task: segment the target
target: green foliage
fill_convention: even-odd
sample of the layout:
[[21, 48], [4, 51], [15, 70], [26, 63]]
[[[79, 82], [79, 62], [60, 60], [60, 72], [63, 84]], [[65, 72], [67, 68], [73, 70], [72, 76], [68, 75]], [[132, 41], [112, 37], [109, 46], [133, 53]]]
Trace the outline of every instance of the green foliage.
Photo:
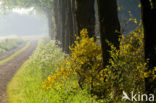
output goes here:
[[[47, 81], [45, 81], [43, 87], [51, 88], [54, 89], [54, 88], [56, 89], [54, 85], [64, 84], [62, 83], [69, 77], [70, 78], [75, 78], [77, 82], [74, 83], [79, 85], [82, 89], [86, 89], [89, 91], [87, 92], [94, 91], [99, 92], [99, 88], [101, 92], [102, 87], [101, 89], [104, 80], [103, 76], [99, 72], [102, 68], [102, 59], [101, 46], [96, 44], [94, 38], [89, 38], [88, 35], [87, 29], [83, 29], [80, 34], [80, 36], [76, 36], [76, 40], [74, 45], [71, 48], [70, 46], [71, 54], [72, 55], [67, 56], [65, 62], [61, 63], [61, 67], [59, 68], [58, 66], [58, 69], [55, 74], [52, 75], [48, 77]], [[63, 82], [61, 83], [60, 84], [60, 79]]]
[[[120, 50], [116, 49], [110, 42], [109, 44], [112, 49], [110, 52], [111, 56], [110, 63], [106, 68], [102, 68], [101, 49], [99, 45], [95, 43], [94, 39], [87, 37], [88, 33], [86, 29], [81, 31], [81, 35], [76, 37], [77, 38], [74, 45], [70, 48], [72, 53], [64, 58], [64, 53], [55, 45], [54, 41], [40, 41], [37, 49], [33, 55], [22, 67], [15, 76], [9, 85], [8, 88], [9, 99], [10, 103], [45, 103], [43, 102], [50, 103], [117, 103], [121, 103], [122, 91], [124, 90], [125, 92], [130, 93], [131, 91], [144, 93], [145, 89], [144, 84], [145, 83], [144, 78], [151, 77], [156, 78], [155, 70], [147, 72], [146, 63], [144, 59], [143, 41], [143, 37], [142, 30], [138, 29], [137, 31], [133, 32], [128, 36], [122, 36], [119, 41], [120, 41]], [[126, 101], [122, 101], [124, 103], [129, 103]]]
[[79, 80], [79, 84], [83, 89], [83, 84], [87, 84], [91, 86], [91, 90], [92, 88], [93, 90], [94, 86], [100, 85], [101, 81], [103, 81], [99, 74], [99, 72], [102, 68], [102, 59], [101, 46], [96, 44], [94, 38], [89, 38], [88, 35], [87, 29], [83, 29], [80, 34], [82, 35], [78, 36], [77, 37], [74, 46], [70, 47], [71, 52], [71, 56], [68, 58], [67, 58], [70, 65], [70, 67], [73, 71], [77, 73], [77, 75], [80, 79]]
[[[56, 103], [90, 103], [90, 95], [87, 94], [86, 90], [83, 91], [79, 88], [73, 86], [77, 83], [74, 80], [74, 78], [70, 80], [71, 79], [65, 80], [67, 81], [63, 84], [62, 85], [62, 89], [58, 90], [54, 90], [42, 88], [42, 82], [46, 79], [48, 75], [52, 74], [57, 70], [57, 66], [62, 62], [64, 61], [64, 53], [61, 52], [61, 49], [56, 46], [54, 41], [44, 40], [39, 42], [37, 49], [34, 53], [29, 59], [30, 60], [26, 61], [14, 77], [10, 83], [9, 83], [7, 92], [8, 94], [9, 99], [9, 103]], [[56, 85], [56, 88], [59, 88], [59, 85]]]
[[129, 92], [133, 91], [140, 92], [144, 92], [145, 88], [144, 87], [144, 78], [148, 76], [146, 75], [149, 74], [145, 72], [147, 68], [146, 69], [146, 64], [144, 58], [143, 40], [143, 36], [140, 30], [137, 31], [132, 33], [128, 36], [127, 37], [123, 36], [121, 37], [120, 42], [120, 50], [117, 50], [114, 46], [110, 44], [110, 45], [112, 49], [110, 52], [112, 59], [110, 59], [110, 64], [112, 64], [106, 67], [105, 71], [108, 75], [106, 84], [111, 91], [109, 91], [109, 92], [113, 98], [115, 96], [119, 98], [119, 99], [122, 97], [120, 97], [123, 90]]
[[1, 40], [0, 43], [0, 54], [1, 54], [12, 49], [16, 48], [22, 41], [23, 40], [17, 39], [4, 39], [6, 40]]
[[6, 51], [4, 49], [0, 48], [0, 54], [4, 53]]
[[134, 32], [133, 32], [128, 36], [122, 36], [120, 40], [120, 48], [119, 50], [114, 47], [111, 43], [109, 43], [111, 47], [112, 50], [110, 52], [111, 56], [110, 63], [105, 69], [100, 72], [103, 72], [105, 74], [106, 78], [104, 85], [106, 88], [105, 93], [110, 94], [110, 95], [109, 99], [113, 101], [120, 101], [122, 97], [122, 91], [127, 91], [125, 92], [129, 93], [132, 91], [136, 92], [145, 93], [145, 78], [150, 77], [154, 78], [151, 80], [154, 80], [156, 74], [153, 72], [156, 70], [151, 71], [147, 71], [146, 61], [144, 59], [144, 51], [143, 34], [141, 29], [139, 29]]
[[[77, 87], [79, 85], [82, 89], [87, 91], [88, 95], [89, 95], [93, 94], [92, 98], [98, 97], [99, 98], [97, 99], [102, 98], [108, 102], [114, 102], [121, 101], [122, 93], [122, 91], [126, 91], [126, 92], [130, 93], [131, 91], [144, 93], [145, 91], [145, 83], [144, 79], [150, 76], [154, 79], [156, 77], [155, 72], [155, 70], [147, 72], [146, 63], [144, 59], [143, 38], [142, 30], [140, 29], [139, 29], [134, 32], [133, 32], [128, 36], [122, 36], [119, 41], [120, 43], [120, 50], [116, 49], [110, 42], [109, 44], [111, 47], [110, 55], [111, 53], [111, 59], [109, 60], [110, 64], [106, 68], [102, 68], [101, 50], [100, 46], [99, 46], [95, 43], [93, 38], [88, 38], [88, 34], [86, 29], [82, 29], [81, 35], [76, 37], [75, 45], [70, 48], [71, 52], [71, 55], [67, 56], [65, 62], [60, 64], [63, 66], [59, 67], [58, 68], [56, 72], [49, 76], [47, 80], [43, 83], [43, 87], [49, 88], [54, 91], [61, 91], [65, 89], [69, 90], [75, 86]], [[73, 82], [74, 80], [75, 84], [76, 85], [71, 85], [71, 87], [66, 86], [68, 81], [69, 83]], [[66, 81], [66, 83], [63, 82]]]

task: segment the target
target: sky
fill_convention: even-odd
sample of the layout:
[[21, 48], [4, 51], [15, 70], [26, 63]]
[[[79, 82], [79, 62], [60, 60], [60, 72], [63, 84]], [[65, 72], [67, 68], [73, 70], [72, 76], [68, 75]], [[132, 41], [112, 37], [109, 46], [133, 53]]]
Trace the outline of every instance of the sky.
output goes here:
[[46, 17], [39, 15], [41, 16], [36, 15], [34, 9], [32, 8], [26, 9], [22, 9], [16, 8], [12, 10], [12, 12], [10, 11], [6, 13], [8, 14], [4, 15], [1, 12], [0, 15], [0, 36], [13, 35], [25, 36], [30, 35], [46, 35], [48, 34], [47, 23], [48, 25]]
[[22, 8], [21, 9], [19, 8], [14, 8], [12, 11], [19, 14], [29, 14], [31, 11], [32, 13], [34, 8], [33, 7], [31, 8], [26, 9]]

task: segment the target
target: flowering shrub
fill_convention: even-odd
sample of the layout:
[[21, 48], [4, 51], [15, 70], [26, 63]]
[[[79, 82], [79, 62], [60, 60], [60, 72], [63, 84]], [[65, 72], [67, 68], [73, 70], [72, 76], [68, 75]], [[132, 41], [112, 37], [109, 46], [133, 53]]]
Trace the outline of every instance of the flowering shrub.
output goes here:
[[[61, 63], [64, 58], [64, 54], [62, 53], [61, 55], [62, 50], [55, 45], [55, 41], [52, 41], [51, 39], [51, 41], [46, 38], [42, 40], [39, 43], [39, 45], [34, 55], [36, 56], [32, 56], [34, 61], [35, 62], [39, 63], [41, 66], [37, 69], [41, 69], [42, 71], [42, 78], [46, 78], [48, 73], [48, 75], [50, 74], [49, 71], [53, 72], [55, 71], [54, 67], [55, 69], [60, 61]], [[56, 58], [58, 59], [55, 59]], [[46, 69], [43, 69], [44, 68]]]
[[[111, 52], [110, 50], [111, 57], [109, 61], [111, 63], [105, 68], [103, 68], [102, 63], [102, 59], [101, 46], [97, 44], [94, 40], [94, 38], [90, 38], [88, 37], [88, 33], [86, 29], [83, 29], [80, 34], [80, 36], [76, 36], [76, 40], [74, 45], [70, 47], [71, 53], [71, 54], [67, 56], [65, 62], [61, 63], [53, 74], [48, 76], [47, 80], [43, 82], [43, 87], [57, 89], [63, 88], [64, 82], [70, 81], [70, 83], [73, 81], [77, 81], [81, 89], [86, 89], [90, 93], [98, 96], [98, 98], [107, 98], [112, 99], [110, 98], [111, 96], [114, 100], [119, 99], [123, 90], [127, 92], [135, 91], [138, 92], [144, 92], [145, 89], [144, 84], [145, 83], [144, 78], [151, 76], [152, 76], [154, 80], [156, 77], [155, 73], [156, 69], [147, 72], [146, 63], [144, 59], [143, 39], [143, 35], [140, 29], [136, 30], [138, 31], [133, 32], [128, 36], [122, 36], [119, 41], [120, 43], [120, 50], [116, 49], [110, 42], [109, 44], [111, 47]], [[118, 97], [116, 98], [113, 97]]]
[[111, 55], [111, 59], [109, 60], [110, 64], [110, 65], [107, 66], [106, 69], [102, 70], [101, 72], [105, 73], [106, 79], [106, 83], [105, 81], [104, 86], [108, 87], [106, 89], [110, 88], [109, 93], [111, 94], [112, 98], [117, 97], [120, 99], [120, 98], [122, 91], [126, 91], [130, 93], [131, 91], [140, 92], [145, 92], [145, 83], [144, 79], [150, 76], [152, 76], [154, 80], [155, 76], [155, 70], [151, 71], [147, 71], [147, 64], [145, 60], [144, 59], [144, 52], [143, 35], [140, 29], [136, 30], [138, 31], [133, 32], [128, 36], [122, 36], [120, 40], [120, 48], [118, 51], [110, 42], [111, 49], [110, 53]]
[[107, 77], [107, 82], [112, 85], [108, 85], [108, 87], [111, 88], [111, 92], [112, 96], [115, 96], [121, 94], [123, 90], [128, 92], [135, 91], [140, 91], [144, 90], [144, 79], [147, 75], [146, 70], [146, 63], [144, 62], [144, 58], [143, 41], [143, 37], [141, 33], [140, 35], [140, 32], [136, 31], [138, 32], [134, 32], [128, 36], [122, 36], [120, 40], [120, 50], [117, 50], [114, 46], [110, 44], [110, 45], [112, 49], [110, 52], [112, 58], [109, 61], [111, 65], [107, 66], [107, 67], [104, 72], [107, 72], [108, 76]]
[[76, 37], [76, 40], [74, 45], [70, 47], [71, 53], [72, 54], [66, 57], [66, 61], [63, 63], [61, 63], [62, 67], [57, 69], [56, 74], [49, 76], [47, 81], [45, 81], [43, 86], [46, 87], [51, 88], [54, 83], [58, 81], [56, 80], [61, 78], [63, 82], [68, 76], [75, 75], [77, 78], [78, 76], [78, 82], [80, 87], [82, 88], [85, 86], [89, 87], [92, 85], [91, 89], [92, 88], [97, 85], [99, 85], [102, 81], [103, 83], [103, 76], [102, 78], [99, 74], [99, 72], [102, 68], [101, 48], [101, 46], [97, 45], [94, 40], [94, 38], [89, 38], [88, 35], [87, 29], [83, 29], [80, 34], [82, 35]]

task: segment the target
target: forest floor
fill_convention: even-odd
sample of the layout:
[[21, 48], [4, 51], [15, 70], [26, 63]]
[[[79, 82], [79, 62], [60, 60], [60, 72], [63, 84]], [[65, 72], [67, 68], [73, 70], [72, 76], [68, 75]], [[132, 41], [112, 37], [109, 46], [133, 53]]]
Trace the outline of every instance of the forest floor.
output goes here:
[[[6, 91], [8, 83], [9, 83], [14, 75], [21, 66], [29, 57], [35, 49], [37, 45], [37, 42], [35, 41], [33, 41], [28, 48], [18, 55], [16, 56], [11, 60], [7, 62], [2, 65], [0, 65], [0, 103], [7, 103], [7, 98]], [[24, 47], [26, 43], [21, 44], [19, 47], [18, 47], [15, 49], [8, 52], [3, 55], [0, 56], [0, 61], [6, 58], [7, 58], [14, 53]]]

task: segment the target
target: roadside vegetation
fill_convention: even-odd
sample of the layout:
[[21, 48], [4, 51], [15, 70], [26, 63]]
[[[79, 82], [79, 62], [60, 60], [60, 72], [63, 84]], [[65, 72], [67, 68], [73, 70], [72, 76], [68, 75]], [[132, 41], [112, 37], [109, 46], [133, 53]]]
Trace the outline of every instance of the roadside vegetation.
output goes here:
[[[26, 61], [18, 72], [9, 84], [8, 89], [9, 103], [56, 103], [104, 103], [121, 101], [122, 94], [121, 94], [123, 90], [130, 93], [131, 91], [135, 90], [135, 92], [144, 92], [145, 88], [145, 82], [143, 78], [151, 77], [153, 81], [156, 77], [154, 73], [155, 71], [146, 72], [147, 69], [145, 61], [143, 59], [143, 35], [140, 29], [132, 33], [128, 36], [122, 36], [120, 40], [120, 50], [116, 49], [112, 44], [108, 42], [112, 49], [111, 49], [110, 53], [112, 58], [109, 61], [111, 65], [104, 68], [102, 66], [101, 49], [100, 45], [94, 42], [94, 38], [89, 38], [87, 30], [83, 29], [81, 32], [81, 35], [76, 37], [75, 45], [70, 47], [71, 55], [65, 55], [59, 47], [55, 45], [55, 42], [46, 39], [39, 41], [38, 47], [30, 59]], [[128, 103], [128, 101], [123, 101], [123, 103]]]
[[9, 103], [60, 103], [64, 102], [68, 103], [72, 102], [77, 103], [90, 103], [90, 95], [88, 95], [87, 90], [83, 90], [83, 92], [78, 86], [76, 77], [71, 78], [66, 81], [66, 82], [62, 84], [64, 85], [64, 89], [60, 88], [63, 87], [59, 84], [57, 84], [61, 86], [54, 86], [57, 88], [56, 90], [43, 88], [43, 81], [45, 81], [46, 80], [48, 75], [50, 75], [55, 74], [55, 73], [60, 65], [59, 64], [65, 61], [64, 57], [65, 55], [62, 51], [58, 46], [56, 46], [54, 41], [50, 41], [46, 39], [39, 41], [38, 46], [36, 50], [33, 54], [23, 65], [14, 77], [10, 83], [9, 83], [7, 92], [8, 94], [9, 99]]
[[[37, 49], [33, 54], [23, 65], [11, 81], [8, 87], [7, 91], [10, 103], [115, 103], [144, 102], [148, 102], [152, 101], [154, 103], [154, 96], [156, 93], [156, 42], [154, 37], [156, 20], [156, 2], [153, 0], [142, 0], [138, 1], [126, 0], [120, 0], [120, 4], [117, 0], [2, 0], [1, 4], [4, 8], [8, 8], [12, 9], [17, 8], [31, 8], [33, 7], [36, 12], [47, 17], [49, 35], [49, 39], [44, 39], [39, 41]], [[122, 99], [123, 95], [133, 93], [146, 94], [144, 99], [141, 95], [136, 96], [135, 101], [133, 101], [133, 97]], [[1, 51], [4, 52], [11, 48], [14, 43], [11, 43], [11, 47], [7, 45], [8, 40], [5, 40]], [[152, 96], [149, 101], [148, 95]], [[100, 42], [97, 42], [99, 38]]]
[[14, 39], [10, 38], [8, 39], [0, 39], [0, 55], [5, 52], [15, 48], [20, 44], [24, 41], [18, 38], [12, 38]]
[[6, 59], [0, 61], [0, 65], [1, 65], [11, 60], [16, 56], [23, 52], [25, 50], [30, 46], [31, 42], [27, 42], [27, 44], [22, 48], [18, 51], [14, 53], [10, 56], [8, 58], [4, 58]]

